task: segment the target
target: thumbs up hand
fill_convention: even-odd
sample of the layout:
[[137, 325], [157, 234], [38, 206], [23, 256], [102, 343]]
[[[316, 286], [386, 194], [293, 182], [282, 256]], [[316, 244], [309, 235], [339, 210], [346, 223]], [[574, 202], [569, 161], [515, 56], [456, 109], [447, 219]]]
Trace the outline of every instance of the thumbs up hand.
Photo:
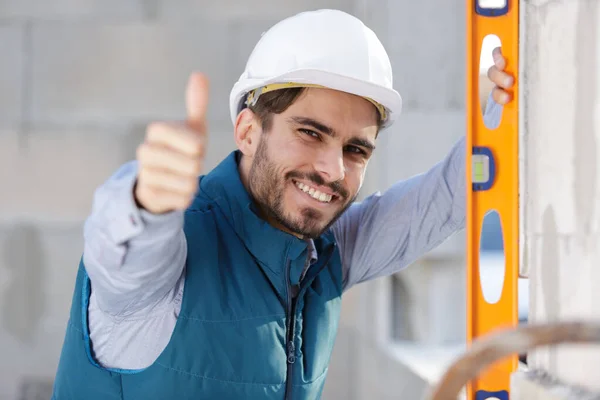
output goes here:
[[159, 214], [177, 210], [184, 210], [191, 204], [198, 188], [198, 178], [202, 173], [207, 137], [207, 127], [206, 116], [208, 101], [208, 79], [200, 73], [193, 73], [189, 80], [186, 92], [187, 121], [178, 124], [158, 122], [150, 124], [147, 129], [144, 142], [138, 147], [136, 155], [139, 165], [138, 177], [134, 190], [134, 197], [139, 206], [154, 214]]

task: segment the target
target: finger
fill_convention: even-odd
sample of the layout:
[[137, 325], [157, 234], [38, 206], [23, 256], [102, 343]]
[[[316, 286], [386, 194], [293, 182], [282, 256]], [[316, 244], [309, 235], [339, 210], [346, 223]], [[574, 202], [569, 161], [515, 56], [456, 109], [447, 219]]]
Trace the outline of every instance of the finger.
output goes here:
[[206, 139], [203, 136], [191, 131], [187, 127], [163, 123], [153, 123], [148, 126], [146, 139], [149, 143], [158, 144], [170, 148], [185, 155], [192, 157], [201, 157], [204, 153]]
[[505, 89], [509, 89], [513, 86], [514, 82], [514, 78], [510, 75], [503, 71], [499, 70], [496, 66], [493, 66], [488, 69], [488, 78], [497, 86]]
[[189, 79], [186, 92], [187, 123], [194, 129], [204, 133], [206, 122], [206, 116], [208, 104], [209, 84], [207, 77], [200, 73], [192, 73]]
[[492, 97], [494, 101], [498, 104], [504, 105], [510, 101], [512, 96], [508, 93], [502, 89], [498, 87], [495, 87], [492, 92]]
[[492, 54], [495, 66], [500, 70], [504, 70], [505, 67], [506, 69], [506, 60], [503, 55], [501, 49], [501, 47], [497, 47], [493, 49]]
[[202, 167], [201, 157], [193, 157], [186, 155], [164, 146], [150, 143], [144, 143], [138, 147], [137, 154], [137, 158], [141, 166], [145, 167], [161, 169], [184, 176], [197, 177], [200, 175]]
[[145, 167], [140, 170], [139, 177], [139, 186], [148, 187], [176, 194], [190, 197], [195, 194], [198, 186], [198, 181], [197, 177], [183, 177], [177, 174], [167, 171]]

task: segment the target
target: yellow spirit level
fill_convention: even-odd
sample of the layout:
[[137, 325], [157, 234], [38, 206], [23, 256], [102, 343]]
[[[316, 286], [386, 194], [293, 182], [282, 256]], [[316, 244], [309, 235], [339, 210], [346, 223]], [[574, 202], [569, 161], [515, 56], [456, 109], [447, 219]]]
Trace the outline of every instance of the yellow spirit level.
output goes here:
[[[519, 0], [467, 0], [467, 155], [466, 159], [467, 191], [467, 342], [469, 347], [473, 340], [501, 328], [509, 328], [518, 325], [519, 230], [518, 119], [518, 80], [512, 91], [513, 100], [504, 107], [501, 121], [497, 129], [488, 129], [484, 123], [481, 110], [479, 90], [481, 47], [485, 37], [492, 34], [498, 36], [502, 43], [502, 52], [507, 61], [506, 71], [517, 78], [519, 55]], [[505, 263], [504, 284], [499, 302], [492, 304], [485, 300], [481, 284], [479, 264], [479, 252], [482, 227], [485, 215], [492, 210], [497, 211], [501, 221]], [[514, 355], [508, 359], [497, 362], [467, 386], [467, 400], [478, 400], [491, 399], [508, 400], [510, 376], [518, 367], [518, 356]]]

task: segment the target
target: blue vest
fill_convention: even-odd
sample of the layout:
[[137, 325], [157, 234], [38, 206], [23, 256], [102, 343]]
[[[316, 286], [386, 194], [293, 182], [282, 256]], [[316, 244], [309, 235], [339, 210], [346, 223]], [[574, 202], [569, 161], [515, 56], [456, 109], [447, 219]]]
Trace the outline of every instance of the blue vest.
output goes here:
[[109, 400], [262, 399], [295, 400], [320, 399], [336, 334], [340, 312], [342, 288], [341, 260], [333, 235], [329, 230], [315, 241], [318, 260], [298, 283], [308, 257], [307, 243], [272, 227], [255, 214], [251, 199], [241, 182], [237, 168], [238, 152], [233, 152], [212, 172], [201, 178], [198, 196], [185, 214], [184, 228], [188, 245], [184, 292], [181, 309], [173, 334], [166, 348], [152, 365], [142, 370], [119, 370], [102, 368], [95, 361], [91, 347], [87, 322], [87, 309], [90, 292], [90, 284], [84, 265], [80, 262], [68, 326], [54, 386], [53, 400]]

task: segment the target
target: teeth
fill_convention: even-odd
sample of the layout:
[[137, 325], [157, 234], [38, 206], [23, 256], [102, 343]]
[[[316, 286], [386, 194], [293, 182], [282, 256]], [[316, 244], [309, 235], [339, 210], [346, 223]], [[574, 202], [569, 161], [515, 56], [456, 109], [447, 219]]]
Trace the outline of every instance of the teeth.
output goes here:
[[328, 194], [323, 193], [302, 183], [297, 182], [299, 183], [296, 183], [297, 187], [315, 199], [320, 201], [323, 202], [330, 202], [333, 196]]

